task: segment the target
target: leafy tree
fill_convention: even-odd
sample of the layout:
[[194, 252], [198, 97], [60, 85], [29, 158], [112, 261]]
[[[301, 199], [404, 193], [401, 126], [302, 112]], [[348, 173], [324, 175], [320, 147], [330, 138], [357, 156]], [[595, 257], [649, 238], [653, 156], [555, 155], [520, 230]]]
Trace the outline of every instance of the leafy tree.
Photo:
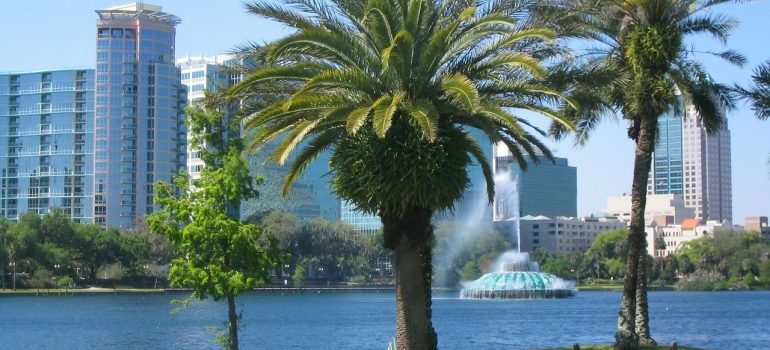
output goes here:
[[[713, 132], [719, 129], [722, 121], [721, 106], [730, 108], [734, 106], [731, 89], [712, 80], [695, 56], [698, 52], [685, 45], [686, 36], [703, 33], [710, 34], [724, 42], [736, 23], [733, 19], [710, 12], [712, 6], [732, 1], [662, 0], [640, 0], [636, 1], [616, 0], [586, 1], [571, 1], [583, 12], [582, 17], [594, 32], [594, 36], [607, 50], [592, 50], [601, 53], [596, 62], [607, 65], [618, 73], [617, 83], [596, 86], [606, 97], [594, 99], [594, 103], [584, 106], [576, 117], [578, 142], [585, 142], [587, 133], [594, 128], [609, 109], [619, 109], [629, 124], [628, 135], [636, 144], [632, 189], [632, 205], [627, 266], [628, 276], [624, 281], [624, 289], [618, 321], [615, 347], [619, 349], [635, 349], [639, 343], [654, 344], [649, 334], [646, 285], [647, 281], [644, 218], [648, 177], [658, 129], [658, 117], [671, 109], [680, 114], [683, 110], [680, 98], [688, 105], [693, 105], [707, 131]], [[732, 50], [721, 52], [709, 52], [736, 65], [744, 64], [745, 58]], [[560, 126], [556, 125], [552, 129], [558, 136]]]
[[256, 132], [254, 148], [277, 139], [280, 143], [270, 160], [283, 164], [297, 147], [302, 149], [295, 157], [283, 187], [284, 195], [307, 165], [326, 149], [331, 151], [332, 186], [339, 196], [355, 204], [362, 211], [379, 215], [384, 225], [384, 245], [395, 252], [397, 341], [398, 349], [436, 349], [437, 338], [431, 322], [432, 214], [452, 207], [468, 185], [467, 166], [476, 158], [485, 175], [490, 202], [493, 196], [492, 170], [477, 142], [468, 135], [468, 128], [481, 129], [491, 141], [505, 143], [524, 168], [526, 155], [537, 161], [537, 154], [552, 155], [529, 128], [529, 121], [518, 116], [521, 110], [536, 112], [572, 128], [572, 124], [556, 110], [575, 107], [576, 103], [551, 87], [548, 72], [541, 63], [561, 53], [552, 43], [557, 34], [543, 23], [555, 24], [558, 17], [536, 18], [531, 10], [540, 2], [481, 1], [429, 0], [387, 0], [318, 2], [301, 0], [284, 7], [261, 1], [247, 4], [249, 12], [286, 24], [297, 32], [261, 48], [246, 48], [252, 61], [264, 63], [247, 74], [243, 81], [228, 91], [229, 99], [242, 101], [246, 128]]
[[296, 288], [300, 288], [304, 287], [304, 284], [306, 276], [306, 270], [303, 265], [300, 264], [296, 266], [292, 279], [293, 281], [293, 286]]
[[119, 231], [115, 229], [106, 229], [94, 224], [76, 224], [74, 229], [79, 248], [75, 256], [86, 269], [91, 280], [96, 280], [96, 275], [99, 268], [118, 261], [118, 255], [120, 251], [119, 236]]
[[71, 219], [67, 215], [61, 208], [53, 208], [50, 212], [43, 216], [40, 223], [40, 231], [43, 240], [51, 242], [63, 248], [73, 248], [76, 244], [75, 240], [76, 238]]
[[169, 271], [169, 281], [171, 285], [192, 288], [194, 297], [201, 299], [210, 297], [216, 300], [226, 299], [228, 307], [228, 349], [238, 350], [238, 317], [234, 298], [239, 294], [252, 290], [256, 284], [266, 282], [268, 270], [274, 266], [276, 254], [273, 242], [266, 246], [260, 244], [260, 232], [256, 225], [241, 222], [237, 216], [239, 211], [237, 207], [241, 200], [257, 196], [254, 180], [241, 156], [243, 148], [240, 137], [226, 137], [234, 133], [232, 126], [227, 125], [217, 110], [206, 111], [191, 107], [186, 110], [192, 135], [191, 146], [199, 150], [205, 166], [199, 179], [191, 181], [186, 174], [178, 175], [171, 184], [162, 182], [156, 184], [155, 203], [161, 206], [161, 210], [149, 216], [148, 221], [153, 232], [164, 234], [180, 253], [180, 257], [173, 260], [173, 265]]
[[269, 213], [262, 219], [262, 229], [266, 235], [274, 237], [277, 241], [281, 249], [289, 249], [293, 243], [296, 243], [296, 236], [295, 236], [298, 226], [296, 217], [290, 213], [276, 210]]

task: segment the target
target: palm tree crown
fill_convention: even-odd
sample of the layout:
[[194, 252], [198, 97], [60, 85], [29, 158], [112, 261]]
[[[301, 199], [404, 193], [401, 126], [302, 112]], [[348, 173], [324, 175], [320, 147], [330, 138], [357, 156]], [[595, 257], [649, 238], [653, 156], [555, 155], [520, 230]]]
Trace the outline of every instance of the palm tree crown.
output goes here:
[[557, 112], [561, 107], [575, 105], [545, 83], [546, 71], [539, 61], [554, 55], [555, 31], [534, 26], [532, 21], [515, 19], [522, 10], [502, 1], [447, 1], [410, 0], [332, 1], [294, 0], [285, 8], [266, 2], [255, 2], [247, 5], [249, 11], [295, 28], [297, 32], [264, 47], [259, 57], [266, 65], [250, 72], [244, 81], [229, 91], [231, 98], [239, 99], [261, 93], [263, 98], [244, 107], [246, 127], [257, 130], [253, 146], [279, 139], [281, 143], [270, 159], [283, 164], [299, 145], [302, 149], [294, 160], [283, 190], [287, 192], [292, 182], [317, 155], [327, 149], [334, 148], [332, 163], [335, 190], [365, 211], [398, 216], [415, 207], [437, 210], [449, 208], [467, 185], [466, 166], [474, 156], [480, 165], [487, 179], [489, 198], [493, 195], [490, 167], [478, 145], [465, 131], [468, 127], [480, 129], [494, 142], [505, 142], [524, 167], [526, 155], [551, 154], [531, 132], [530, 123], [514, 114], [516, 109], [534, 110], [571, 129], [571, 123]]

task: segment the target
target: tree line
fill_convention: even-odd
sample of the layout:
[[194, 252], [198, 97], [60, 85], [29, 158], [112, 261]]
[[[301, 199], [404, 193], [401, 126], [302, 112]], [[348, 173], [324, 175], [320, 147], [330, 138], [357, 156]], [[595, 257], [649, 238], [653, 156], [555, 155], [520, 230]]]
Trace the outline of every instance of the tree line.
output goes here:
[[136, 230], [124, 231], [92, 224], [74, 223], [60, 208], [55, 208], [41, 217], [33, 211], [23, 214], [17, 222], [12, 222], [0, 217], [0, 266], [3, 288], [30, 288], [73, 287], [84, 283], [93, 284], [97, 283], [97, 272], [102, 271], [112, 279], [121, 279], [134, 282], [158, 274], [157, 266], [169, 263], [171, 256], [171, 248], [163, 237], [142, 229], [140, 224]]
[[[648, 256], [649, 282], [652, 286], [674, 287], [679, 290], [740, 290], [752, 288], [770, 288], [770, 242], [756, 232], [717, 231], [712, 235], [705, 236], [685, 243], [672, 254], [662, 257]], [[628, 229], [619, 229], [599, 234], [588, 251], [566, 254], [537, 250], [530, 256], [539, 263], [542, 271], [552, 273], [560, 277], [571, 279], [579, 278], [583, 284], [593, 280], [624, 279], [627, 275], [626, 265]]]

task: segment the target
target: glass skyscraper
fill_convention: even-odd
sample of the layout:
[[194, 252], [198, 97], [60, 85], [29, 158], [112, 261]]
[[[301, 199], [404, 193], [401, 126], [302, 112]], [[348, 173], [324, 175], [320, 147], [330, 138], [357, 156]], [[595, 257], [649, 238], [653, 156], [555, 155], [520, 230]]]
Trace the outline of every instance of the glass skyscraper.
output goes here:
[[669, 112], [658, 119], [659, 135], [653, 156], [653, 163], [648, 182], [648, 194], [672, 194], [681, 195], [686, 207], [694, 209], [696, 218], [703, 220], [732, 221], [731, 145], [730, 132], [725, 117], [719, 130], [711, 134], [707, 133], [694, 106], [683, 106], [684, 116]]
[[94, 70], [89, 68], [9, 73], [0, 73], [0, 216], [14, 221], [27, 211], [44, 214], [56, 207], [60, 208], [76, 222], [92, 222], [93, 134]]
[[97, 58], [95, 78], [94, 177], [94, 223], [115, 227], [131, 227], [136, 217], [153, 213], [153, 183], [160, 180], [167, 181], [185, 167], [186, 131], [183, 108], [186, 102], [185, 89], [180, 82], [180, 74], [174, 63], [175, 37], [175, 26], [181, 22], [177, 16], [162, 12], [161, 7], [142, 3], [134, 3], [97, 11]]
[[[514, 195], [518, 195], [518, 215], [509, 212], [513, 208], [507, 208], [503, 205], [498, 205], [495, 215], [496, 219], [506, 219], [514, 217], [533, 216], [540, 216], [555, 217], [559, 216], [572, 217], [577, 217], [577, 169], [569, 165], [567, 159], [555, 157], [553, 161], [539, 155], [539, 161], [536, 165], [528, 158], [528, 167], [526, 171], [522, 171], [516, 159], [510, 154], [496, 157], [496, 174], [508, 171], [515, 187]], [[499, 193], [495, 200], [499, 203], [508, 203], [510, 199], [499, 198]]]

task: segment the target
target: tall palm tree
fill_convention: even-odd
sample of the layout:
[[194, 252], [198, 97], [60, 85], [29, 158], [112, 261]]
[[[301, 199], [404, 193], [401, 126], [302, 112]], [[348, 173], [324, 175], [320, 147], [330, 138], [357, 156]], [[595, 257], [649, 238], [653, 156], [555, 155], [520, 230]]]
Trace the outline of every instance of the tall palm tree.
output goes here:
[[[722, 120], [722, 108], [734, 108], [733, 98], [728, 88], [713, 81], [696, 57], [700, 53], [713, 54], [739, 66], [745, 62], [744, 57], [734, 51], [714, 52], [696, 52], [684, 44], [688, 35], [707, 33], [724, 42], [737, 23], [732, 19], [706, 10], [713, 6], [729, 2], [725, 0], [613, 0], [586, 1], [574, 0], [571, 5], [583, 13], [584, 22], [594, 31], [594, 38], [601, 46], [595, 50], [587, 50], [586, 58], [593, 64], [605, 65], [616, 72], [618, 78], [614, 83], [594, 87], [594, 92], [605, 97], [584, 106], [576, 116], [577, 142], [585, 142], [589, 133], [609, 109], [618, 109], [629, 123], [628, 135], [636, 144], [632, 189], [632, 207], [627, 265], [628, 276], [624, 281], [624, 290], [619, 314], [615, 349], [634, 349], [640, 344], [655, 344], [649, 333], [649, 323], [647, 307], [647, 260], [644, 215], [646, 204], [647, 185], [658, 129], [658, 117], [672, 109], [683, 112], [678, 96], [682, 97], [686, 105], [693, 105], [708, 132], [719, 130]], [[558, 136], [562, 135], [559, 125], [551, 129]]]
[[[431, 289], [433, 229], [430, 219], [435, 212], [451, 208], [469, 184], [466, 168], [475, 158], [485, 175], [489, 200], [494, 197], [492, 170], [479, 145], [468, 133], [470, 128], [482, 130], [492, 142], [503, 142], [525, 168], [527, 155], [534, 161], [539, 153], [550, 157], [549, 149], [537, 138], [538, 129], [516, 114], [522, 110], [535, 111], [569, 129], [573, 124], [557, 111], [576, 106], [572, 100], [550, 86], [548, 72], [540, 62], [561, 53], [555, 45], [556, 31], [537, 25], [544, 21], [531, 18], [529, 9], [536, 1], [476, 0], [287, 0], [285, 7], [262, 1], [246, 4], [248, 11], [294, 28], [297, 32], [253, 51], [252, 61], [264, 63], [227, 92], [229, 99], [246, 101], [241, 109], [246, 128], [253, 132], [255, 150], [269, 141], [280, 143], [270, 159], [281, 164], [291, 159], [290, 170], [283, 187], [283, 192], [321, 152], [331, 151], [330, 165], [333, 187], [337, 194], [366, 212], [378, 214], [384, 226], [384, 246], [394, 251], [396, 272], [396, 342], [399, 349], [436, 349], [437, 337], [431, 322]], [[543, 10], [543, 19], [555, 13]]]

